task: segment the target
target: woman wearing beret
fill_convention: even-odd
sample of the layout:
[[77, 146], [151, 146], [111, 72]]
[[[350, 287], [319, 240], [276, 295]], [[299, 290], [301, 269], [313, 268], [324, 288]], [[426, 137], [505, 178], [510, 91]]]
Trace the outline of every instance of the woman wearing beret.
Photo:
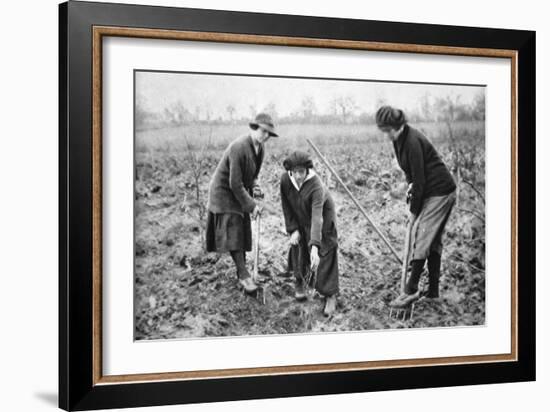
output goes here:
[[408, 125], [405, 114], [400, 110], [387, 105], [379, 108], [376, 114], [376, 122], [378, 127], [393, 144], [397, 162], [405, 174], [409, 187], [407, 194], [411, 216], [414, 222], [411, 232], [409, 253], [410, 259], [411, 274], [406, 284], [405, 292], [392, 302], [393, 306], [401, 307], [406, 306], [420, 297], [418, 286], [419, 280], [427, 260], [429, 283], [427, 297], [434, 298], [439, 297], [439, 283], [442, 248], [442, 237], [446, 223], [456, 200], [456, 185], [449, 171], [431, 142], [418, 130]]
[[320, 179], [315, 173], [310, 156], [304, 152], [296, 151], [283, 161], [283, 165], [286, 170], [282, 175], [280, 183], [281, 200], [287, 233], [290, 235], [289, 270], [294, 272], [296, 285], [295, 298], [300, 301], [307, 299], [304, 290], [306, 273], [310, 270], [317, 275], [310, 278], [315, 281], [313, 286], [321, 295], [325, 296], [325, 304], [323, 312], [328, 317], [336, 310], [336, 295], [339, 289], [339, 283], [336, 217], [334, 203], [330, 194]]
[[264, 156], [264, 144], [272, 137], [277, 137], [271, 117], [266, 114], [262, 113], [257, 115], [254, 121], [249, 124], [250, 128], [248, 134], [233, 141], [226, 149], [215, 171], [209, 186], [209, 192], [206, 240], [207, 252], [229, 252], [236, 266], [239, 282], [247, 293], [253, 293], [257, 288], [246, 267], [246, 251], [250, 251], [252, 247], [251, 221], [260, 211], [254, 198], [262, 193], [257, 183]]

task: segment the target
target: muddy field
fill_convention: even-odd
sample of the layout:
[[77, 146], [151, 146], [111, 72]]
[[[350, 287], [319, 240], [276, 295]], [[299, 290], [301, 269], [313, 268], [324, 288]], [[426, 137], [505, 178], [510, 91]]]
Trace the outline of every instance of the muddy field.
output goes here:
[[[404, 198], [406, 187], [403, 175], [394, 158], [391, 144], [382, 140], [373, 126], [334, 125], [330, 127], [300, 126], [282, 128], [284, 138], [269, 141], [260, 179], [265, 196], [265, 211], [262, 217], [260, 271], [265, 303], [246, 296], [238, 290], [235, 271], [230, 256], [204, 252], [205, 209], [208, 183], [226, 143], [247, 128], [223, 129], [201, 126], [138, 132], [136, 137], [135, 226], [135, 339], [149, 339], [321, 332], [411, 327], [433, 327], [483, 324], [485, 320], [484, 122], [452, 125], [451, 133], [444, 125], [434, 124], [419, 125], [432, 140], [459, 182], [459, 198], [447, 226], [442, 263], [441, 298], [435, 301], [422, 300], [416, 306], [414, 320], [405, 322], [389, 318], [387, 303], [396, 296], [399, 288], [400, 266], [341, 188], [313, 154], [316, 170], [330, 189], [337, 206], [339, 239], [340, 289], [337, 312], [330, 318], [322, 316], [323, 300], [313, 292], [304, 304], [294, 301], [293, 278], [285, 271], [288, 243], [281, 211], [278, 184], [284, 156], [295, 148], [308, 149], [303, 137], [311, 138], [317, 144], [347, 185], [401, 255], [407, 214]], [[247, 262], [252, 269], [252, 253]]]

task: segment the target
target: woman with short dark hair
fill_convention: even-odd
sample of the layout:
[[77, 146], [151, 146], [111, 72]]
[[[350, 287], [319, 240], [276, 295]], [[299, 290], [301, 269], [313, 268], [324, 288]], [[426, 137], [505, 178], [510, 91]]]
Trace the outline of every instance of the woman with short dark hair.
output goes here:
[[[295, 297], [299, 301], [306, 300], [305, 287], [312, 286], [325, 298], [324, 315], [329, 316], [336, 310], [336, 295], [339, 289], [338, 255], [337, 246], [338, 246], [335, 207], [331, 195], [315, 173], [310, 155], [304, 152], [295, 151], [283, 161], [283, 165], [286, 170], [281, 177], [280, 186], [282, 206], [287, 233], [290, 235], [289, 270], [294, 272], [296, 285]], [[310, 277], [306, 275], [311, 271], [317, 275]], [[313, 284], [308, 286], [304, 283], [309, 279]]]
[[240, 283], [247, 293], [255, 292], [257, 287], [246, 267], [246, 251], [250, 251], [252, 247], [251, 221], [260, 211], [255, 198], [262, 194], [257, 182], [264, 156], [264, 144], [272, 137], [277, 137], [271, 117], [261, 112], [249, 125], [249, 133], [233, 141], [226, 149], [215, 171], [209, 186], [208, 215], [207, 219], [206, 242], [207, 252], [229, 252], [236, 266], [238, 279]]
[[418, 285], [426, 260], [428, 264], [429, 284], [427, 297], [434, 298], [439, 297], [439, 283], [442, 248], [442, 237], [446, 223], [456, 200], [456, 185], [449, 171], [431, 142], [417, 129], [410, 126], [403, 111], [389, 106], [384, 106], [379, 108], [376, 114], [376, 122], [378, 127], [392, 143], [398, 164], [404, 172], [408, 183], [407, 200], [414, 223], [412, 227], [409, 253], [410, 259], [411, 273], [405, 288], [405, 292], [392, 302], [392, 306], [401, 307], [406, 306], [420, 297]]

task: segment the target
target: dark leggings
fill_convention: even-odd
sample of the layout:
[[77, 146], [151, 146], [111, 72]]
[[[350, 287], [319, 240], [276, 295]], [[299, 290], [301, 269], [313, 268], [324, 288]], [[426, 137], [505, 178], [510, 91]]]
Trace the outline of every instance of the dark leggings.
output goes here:
[[[429, 286], [427, 296], [434, 298], [439, 296], [439, 283], [441, 260], [441, 255], [436, 252], [432, 251], [428, 257], [428, 264]], [[409, 294], [417, 293], [420, 277], [424, 269], [425, 259], [420, 259], [411, 261], [411, 273], [406, 286], [406, 293]]]
[[230, 251], [231, 256], [236, 266], [237, 270], [237, 275], [239, 279], [244, 279], [249, 277], [250, 275], [246, 267], [246, 255], [245, 251]]

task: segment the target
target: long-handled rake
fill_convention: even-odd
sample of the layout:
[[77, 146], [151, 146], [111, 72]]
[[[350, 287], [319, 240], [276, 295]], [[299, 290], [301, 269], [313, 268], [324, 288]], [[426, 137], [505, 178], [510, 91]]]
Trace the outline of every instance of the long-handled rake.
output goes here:
[[[400, 290], [402, 295], [404, 293], [407, 275], [409, 255], [411, 232], [414, 222], [412, 219], [408, 226], [405, 244], [404, 258], [401, 259], [395, 249], [386, 237], [369, 216], [365, 210], [354, 196], [340, 177], [320, 151], [311, 140], [306, 138], [306, 140], [322, 162], [328, 169], [339, 183], [355, 205], [371, 225], [376, 232], [390, 250], [396, 259], [402, 267]], [[408, 307], [396, 308], [390, 307], [390, 317], [393, 317], [393, 313], [395, 309], [397, 315], [402, 316], [404, 321], [408, 312], [409, 314], [409, 318], [412, 319], [414, 309], [414, 305], [406, 306]]]

